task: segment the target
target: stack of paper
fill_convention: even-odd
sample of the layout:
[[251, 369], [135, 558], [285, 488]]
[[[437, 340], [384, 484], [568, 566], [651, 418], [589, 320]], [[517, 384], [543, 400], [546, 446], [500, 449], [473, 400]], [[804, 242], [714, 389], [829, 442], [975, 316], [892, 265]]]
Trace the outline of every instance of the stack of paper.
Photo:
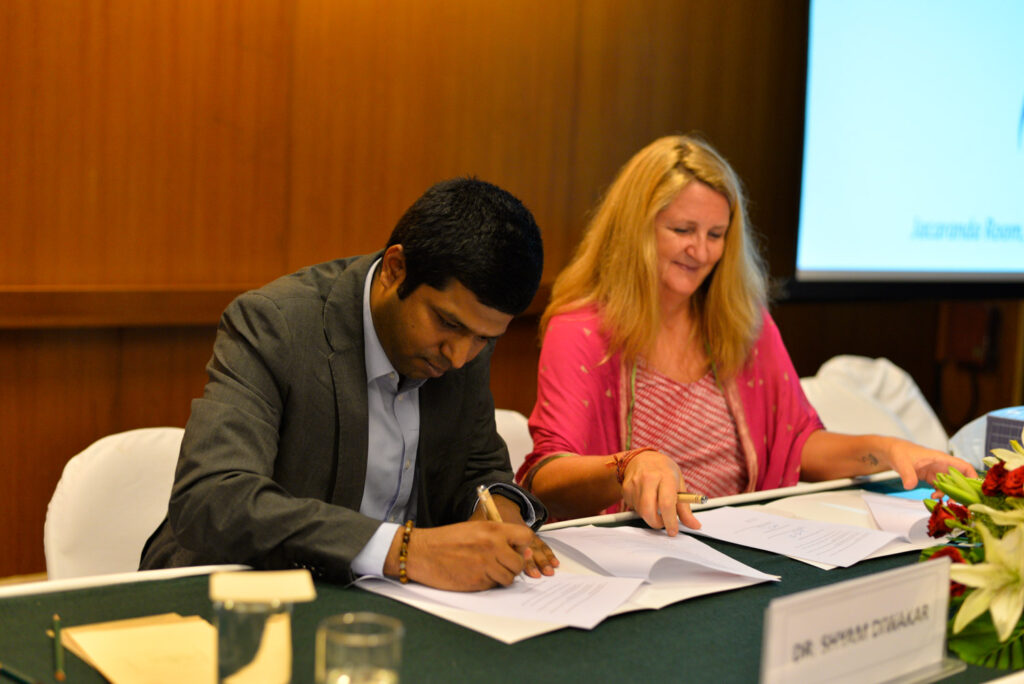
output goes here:
[[[844, 490], [788, 497], [765, 504], [734, 509], [724, 508], [696, 514], [704, 527], [695, 533], [781, 554], [826, 569], [850, 565], [865, 559], [922, 549], [939, 542], [927, 535], [928, 512], [919, 495], [914, 497], [879, 494], [857, 490]], [[924, 497], [932, 490], [924, 488]]]
[[535, 579], [521, 576], [509, 587], [473, 593], [449, 592], [375, 578], [362, 578], [357, 586], [390, 597], [505, 642], [510, 643], [569, 626], [591, 629], [609, 615], [635, 610], [658, 608], [687, 598], [779, 579], [750, 568], [687, 536], [667, 537], [664, 532], [626, 528], [580, 527], [542, 533], [541, 537], [555, 549], [561, 564], [554, 576]]
[[863, 559], [896, 538], [896, 534], [858, 527], [811, 520], [799, 520], [745, 508], [724, 507], [696, 515], [703, 528], [687, 532], [764, 550], [800, 559], [848, 567]]

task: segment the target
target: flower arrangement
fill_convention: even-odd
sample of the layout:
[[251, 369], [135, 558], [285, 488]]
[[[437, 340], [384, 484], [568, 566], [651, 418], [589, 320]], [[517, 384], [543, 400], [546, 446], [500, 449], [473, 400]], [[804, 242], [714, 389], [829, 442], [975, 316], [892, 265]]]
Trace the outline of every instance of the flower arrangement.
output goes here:
[[953, 563], [951, 567], [950, 608], [956, 615], [951, 621], [948, 645], [963, 661], [983, 666], [1018, 669], [1024, 667], [1024, 622], [1021, 618], [1024, 607], [1024, 451], [1022, 430], [1021, 442], [1010, 440], [1011, 449], [992, 449], [992, 456], [983, 459], [988, 468], [983, 479], [969, 478], [953, 469], [936, 477], [935, 486], [945, 497], [924, 502], [930, 511], [929, 534], [935, 537], [950, 535], [948, 545], [926, 549], [921, 559], [948, 556]]

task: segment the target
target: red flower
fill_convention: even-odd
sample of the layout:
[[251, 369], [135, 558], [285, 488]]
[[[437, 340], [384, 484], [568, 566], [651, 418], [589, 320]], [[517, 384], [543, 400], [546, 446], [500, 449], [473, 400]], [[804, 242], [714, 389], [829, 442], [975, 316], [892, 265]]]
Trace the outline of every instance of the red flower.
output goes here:
[[1004, 494], [1008, 496], [1020, 497], [1024, 496], [1024, 466], [1021, 466], [1008, 472], [1002, 484], [1001, 489]]
[[989, 468], [982, 484], [982, 493], [987, 496], [996, 496], [1002, 493], [1002, 485], [1007, 476], [1007, 471], [1002, 461], [998, 461], [997, 463]]
[[944, 505], [953, 513], [960, 522], [966, 523], [969, 519], [970, 513], [967, 507], [961, 504], [951, 501], [947, 501]]
[[934, 558], [949, 557], [953, 563], [966, 563], [966, 561], [962, 555], [961, 551], [957, 548], [953, 546], [944, 546], [934, 552], [930, 558]]
[[940, 503], [933, 508], [928, 523], [928, 534], [933, 537], [940, 537], [952, 531], [947, 522], [951, 520], [958, 520], [961, 522], [966, 522], [969, 516], [968, 508], [951, 501], [943, 503]]
[[[945, 546], [936, 551], [929, 559], [945, 557], [949, 557], [953, 563], [967, 563], [958, 548], [950, 546]], [[950, 585], [950, 595], [953, 597], [958, 597], [963, 595], [966, 589], [965, 585], [959, 583], [951, 580]]]

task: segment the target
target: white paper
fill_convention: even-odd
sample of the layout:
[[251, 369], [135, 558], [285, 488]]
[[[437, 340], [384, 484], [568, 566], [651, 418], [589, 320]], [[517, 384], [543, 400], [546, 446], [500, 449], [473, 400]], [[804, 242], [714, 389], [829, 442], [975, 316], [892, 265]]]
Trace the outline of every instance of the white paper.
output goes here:
[[696, 534], [797, 558], [849, 567], [898, 537], [892, 533], [847, 525], [789, 518], [751, 509], [724, 507], [695, 514], [702, 525], [700, 530], [682, 529], [689, 534]]
[[921, 501], [889, 496], [875, 493], [863, 492], [862, 497], [879, 529], [898, 534], [901, 539], [911, 543], [922, 543], [929, 546], [940, 542], [930, 537], [927, 532], [930, 513]]
[[609, 575], [620, 577], [634, 577], [652, 580], [665, 580], [692, 574], [701, 574], [704, 569], [764, 581], [778, 580], [777, 576], [762, 573], [687, 535], [668, 536], [664, 531], [629, 527], [608, 528], [585, 526], [542, 533], [542, 537], [547, 541], [554, 540], [571, 547], [586, 556]]
[[521, 575], [508, 587], [500, 587], [478, 592], [464, 592], [446, 591], [411, 583], [398, 586], [405, 592], [419, 598], [456, 608], [496, 616], [554, 623], [560, 625], [592, 629], [627, 600], [642, 583], [641, 579], [584, 575], [556, 572], [555, 575], [536, 579]]
[[497, 616], [466, 610], [459, 609], [433, 601], [421, 599], [390, 582], [368, 577], [363, 577], [357, 580], [355, 586], [406, 604], [418, 609], [485, 635], [507, 644], [512, 644], [536, 636], [565, 628], [564, 624]]
[[[611, 555], [628, 555], [630, 548], [657, 556], [644, 570], [641, 562], [639, 572], [648, 579], [608, 577], [593, 559], [561, 540], [562, 534], [541, 533], [541, 537], [556, 551], [560, 564], [554, 576], [534, 580], [523, 578], [510, 589], [495, 589], [477, 593], [444, 592], [415, 585], [362, 577], [356, 586], [400, 601], [506, 643], [512, 643], [568, 626], [591, 628], [610, 614], [658, 608], [689, 598], [748, 586], [778, 579], [737, 562], [702, 543], [684, 536], [670, 538], [662, 532], [629, 528], [592, 528], [579, 536]], [[535, 605], [528, 612], [518, 605], [522, 596], [534, 591], [539, 599], [549, 591], [558, 599], [558, 593], [568, 587], [577, 592], [585, 592], [602, 585], [598, 601], [590, 598], [574, 608], [576, 618], [570, 622], [565, 605], [548, 604], [543, 612]], [[611, 597], [612, 587], [634, 587], [616, 606]], [[594, 610], [594, 615], [587, 616], [586, 610]]]
[[761, 506], [751, 507], [769, 513], [805, 520], [814, 520], [871, 529], [880, 529], [875, 523], [863, 498], [861, 490], [844, 490], [789, 497], [770, 502]]
[[[894, 501], [911, 501], [906, 496], [914, 493], [914, 505], [907, 508], [923, 511], [926, 529], [928, 513], [920, 499], [921, 493], [908, 492], [892, 495], [881, 495], [855, 490], [843, 490], [809, 494], [783, 498], [763, 505], [749, 507], [753, 509], [799, 519], [836, 523], [895, 533], [898, 537], [866, 557], [873, 558], [919, 550], [935, 544], [937, 540], [929, 538], [919, 538], [915, 531], [913, 542], [902, 537], [907, 531], [904, 526], [888, 522], [889, 527], [883, 527], [877, 523], [865, 497], [880, 497]], [[835, 568], [835, 564], [814, 561], [804, 558], [794, 559], [828, 570]], [[907, 505], [894, 502], [894, 507]]]

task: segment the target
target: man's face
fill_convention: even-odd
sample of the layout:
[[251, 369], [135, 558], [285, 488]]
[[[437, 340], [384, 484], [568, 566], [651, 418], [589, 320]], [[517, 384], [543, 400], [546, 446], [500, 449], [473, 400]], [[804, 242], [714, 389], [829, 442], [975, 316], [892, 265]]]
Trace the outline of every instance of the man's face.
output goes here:
[[512, 316], [481, 304], [472, 292], [455, 279], [451, 279], [445, 289], [436, 289], [423, 283], [404, 299], [399, 299], [397, 289], [405, 277], [404, 257], [399, 246], [393, 246], [385, 252], [380, 269], [371, 288], [371, 312], [380, 342], [393, 366], [401, 375], [416, 379], [434, 378], [453, 368], [460, 368], [477, 356], [489, 340], [496, 338], [505, 332]]

